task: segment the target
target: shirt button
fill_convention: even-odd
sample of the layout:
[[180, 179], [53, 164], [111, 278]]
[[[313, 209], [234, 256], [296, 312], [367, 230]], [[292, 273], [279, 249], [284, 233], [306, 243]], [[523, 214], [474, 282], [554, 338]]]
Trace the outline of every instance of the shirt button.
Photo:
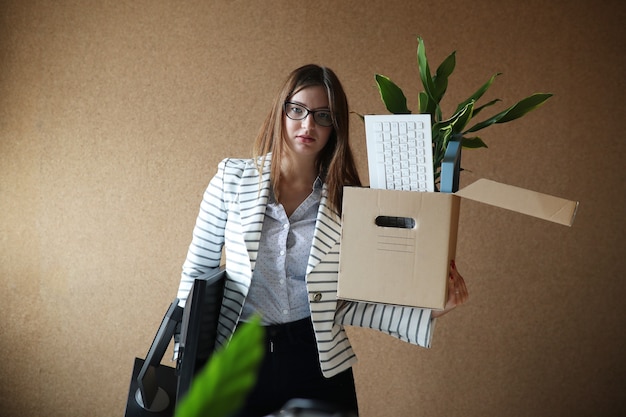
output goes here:
[[282, 250], [278, 253], [282, 256], [286, 255], [285, 254], [285, 251], [283, 250]]
[[288, 224], [284, 224], [283, 227], [285, 229], [286, 229], [290, 226]]
[[317, 302], [321, 301], [322, 297], [322, 294], [320, 293], [316, 293], [313, 298], [314, 303], [315, 302]]
[[289, 313], [287, 309], [285, 309], [282, 311], [284, 315], [287, 315]]
[[279, 283], [282, 285], [284, 285], [285, 281], [285, 279], [280, 279]]

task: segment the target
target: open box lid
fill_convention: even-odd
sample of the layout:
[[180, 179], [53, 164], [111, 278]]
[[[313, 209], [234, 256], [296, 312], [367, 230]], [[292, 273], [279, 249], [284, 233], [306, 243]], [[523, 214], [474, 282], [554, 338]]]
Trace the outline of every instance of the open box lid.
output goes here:
[[455, 195], [472, 200], [536, 217], [567, 226], [572, 226], [578, 206], [578, 202], [569, 200], [485, 179], [480, 179], [456, 192]]
[[578, 207], [578, 202], [569, 200], [485, 179], [480, 179], [459, 191], [459, 182], [461, 151], [461, 143], [457, 140], [451, 140], [448, 145], [441, 168], [441, 191], [451, 193], [461, 197], [550, 221], [567, 226], [572, 226]]

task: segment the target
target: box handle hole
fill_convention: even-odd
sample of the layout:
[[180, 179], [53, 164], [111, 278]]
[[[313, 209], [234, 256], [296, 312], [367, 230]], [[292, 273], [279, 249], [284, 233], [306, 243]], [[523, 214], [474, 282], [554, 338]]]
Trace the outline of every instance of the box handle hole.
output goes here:
[[391, 227], [396, 228], [411, 229], [415, 228], [416, 223], [415, 219], [409, 217], [387, 216], [377, 216], [375, 220], [375, 224], [380, 227]]

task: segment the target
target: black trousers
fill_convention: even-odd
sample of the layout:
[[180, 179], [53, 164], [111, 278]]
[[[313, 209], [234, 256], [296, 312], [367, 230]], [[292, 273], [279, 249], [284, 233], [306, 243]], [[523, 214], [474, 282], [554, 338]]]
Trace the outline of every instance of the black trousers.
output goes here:
[[279, 410], [286, 403], [293, 398], [318, 400], [331, 405], [339, 411], [357, 413], [357, 398], [352, 370], [349, 369], [331, 378], [325, 378], [321, 372], [313, 327], [310, 318], [293, 322], [265, 327], [265, 338], [266, 350], [256, 385], [248, 396], [244, 407], [234, 416], [239, 417], [257, 417], [266, 416]]

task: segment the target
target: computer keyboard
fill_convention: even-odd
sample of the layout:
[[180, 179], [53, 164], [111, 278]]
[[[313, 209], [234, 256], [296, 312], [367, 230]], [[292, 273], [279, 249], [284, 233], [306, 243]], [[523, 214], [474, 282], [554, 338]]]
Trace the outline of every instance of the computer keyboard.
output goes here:
[[432, 155], [432, 140], [430, 116], [426, 114], [409, 114], [405, 115], [364, 115], [370, 180], [370, 188], [415, 191], [434, 191], [434, 179]]

